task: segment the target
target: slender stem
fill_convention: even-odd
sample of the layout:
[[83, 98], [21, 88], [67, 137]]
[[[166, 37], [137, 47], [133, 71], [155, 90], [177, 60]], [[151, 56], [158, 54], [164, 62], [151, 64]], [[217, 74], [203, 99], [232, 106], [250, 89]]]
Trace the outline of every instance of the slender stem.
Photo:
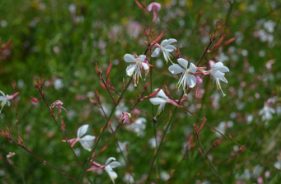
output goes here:
[[[67, 133], [62, 131], [54, 115], [53, 114], [52, 112], [51, 115], [51, 116], [54, 120], [57, 126], [65, 140], [69, 139], [68, 138]], [[82, 164], [79, 159], [75, 152], [74, 151], [74, 150], [71, 146], [70, 142], [68, 141], [66, 141], [71, 149], [73, 154], [76, 158], [79, 164], [82, 165]], [[47, 102], [41, 90], [39, 90], [41, 96], [46, 105], [50, 112], [51, 112], [51, 111]]]
[[215, 39], [213, 38], [211, 38], [209, 43], [207, 47], [205, 49], [199, 60], [199, 63], [198, 61], [197, 68], [199, 66], [203, 58], [207, 52], [207, 51]]
[[103, 78], [104, 77], [100, 77], [100, 78], [102, 81], [105, 87], [108, 92], [114, 103], [115, 105], [116, 102], [109, 89], [108, 88], [108, 87]]
[[11, 139], [8, 140], [10, 140], [15, 144], [17, 145], [29, 153], [35, 157], [39, 160], [43, 162], [44, 165], [46, 165], [62, 174], [74, 181], [78, 183], [79, 183], [79, 181], [70, 176], [56, 168], [50, 164], [46, 162], [46, 161], [35, 154], [23, 146], [19, 144], [15, 141]]
[[[153, 160], [151, 164], [147, 179], [147, 181], [145, 182], [149, 183], [149, 178], [151, 174], [152, 169], [156, 158], [160, 149], [165, 136], [168, 129], [170, 125], [171, 121], [173, 118], [175, 114], [175, 112], [178, 108], [177, 105], [171, 113], [172, 114], [166, 125], [166, 127], [163, 134], [161, 138], [161, 140], [159, 144], [158, 148], [156, 148], [156, 151], [154, 155]], [[179, 104], [184, 94], [184, 91], [183, 91], [181, 96], [178, 102]]]
[[[229, 3], [230, 5], [227, 15], [225, 22], [226, 25], [228, 21], [231, 13], [233, 9], [233, 5], [235, 2], [235, 0], [231, 3], [230, 1]], [[229, 1], [230, 0], [228, 0], [228, 1]]]
[[[105, 124], [103, 129], [98, 138], [89, 156], [86, 164], [85, 165], [83, 170], [79, 178], [79, 180], [82, 184], [82, 179], [89, 165], [90, 161], [90, 159], [98, 144], [99, 143], [102, 136], [103, 135], [107, 125], [111, 118], [117, 106], [121, 100], [125, 92], [129, 86], [132, 80], [132, 77], [131, 77], [125, 88], [122, 92], [115, 105], [114, 105], [112, 110]], [[95, 158], [94, 156], [93, 160]]]
[[212, 162], [207, 155], [203, 147], [199, 137], [199, 135], [197, 132], [196, 136], [202, 150], [205, 155], [205, 156], [209, 162], [210, 165], [213, 170], [219, 179], [220, 179], [221, 183], [223, 183], [224, 184], [224, 183], [221, 177], [215, 168]]

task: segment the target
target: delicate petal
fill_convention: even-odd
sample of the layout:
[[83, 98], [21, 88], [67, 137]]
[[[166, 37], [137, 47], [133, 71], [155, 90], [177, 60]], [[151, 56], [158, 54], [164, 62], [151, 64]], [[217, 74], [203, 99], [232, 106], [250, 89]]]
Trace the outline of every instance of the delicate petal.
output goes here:
[[[168, 98], [162, 89], [157, 93], [157, 96], [159, 96], [163, 98], [168, 99]], [[157, 88], [155, 91], [158, 90]]]
[[115, 161], [111, 162], [110, 164], [108, 164], [111, 168], [115, 168], [119, 166], [121, 166], [121, 164], [119, 162]]
[[172, 51], [176, 50], [176, 47], [172, 45], [168, 45], [164, 47], [163, 47], [166, 51], [170, 52], [174, 52]]
[[196, 84], [196, 80], [195, 76], [188, 74], [187, 75], [187, 83], [188, 83], [190, 88], [193, 88]]
[[139, 55], [138, 60], [142, 62], [146, 59], [146, 55]]
[[147, 122], [146, 119], [141, 117], [142, 118], [138, 118], [135, 122], [137, 124], [142, 124]]
[[220, 78], [224, 77], [225, 74], [219, 71], [216, 72], [212, 75], [216, 78]]
[[188, 61], [182, 58], [180, 58], [177, 60], [180, 65], [186, 69], [187, 69], [188, 63]]
[[0, 93], [5, 97], [5, 95], [0, 89]]
[[196, 71], [196, 66], [192, 63], [190, 63], [189, 70], [191, 73], [195, 73]]
[[144, 69], [144, 70], [148, 70], [149, 68], [148, 64], [147, 64], [143, 62], [142, 61], [142, 65]]
[[154, 105], [158, 105], [161, 104], [166, 103], [166, 100], [162, 99], [164, 98], [155, 97], [154, 98], [150, 98], [150, 102]]
[[117, 160], [113, 157], [109, 157], [111, 158], [108, 158], [105, 164], [106, 167], [110, 162], [115, 161]]
[[110, 166], [106, 166], [105, 169], [106, 173], [107, 172], [113, 182], [118, 176], [117, 173], [114, 171], [113, 170]]
[[80, 138], [84, 135], [86, 134], [84, 133], [86, 133], [89, 126], [89, 124], [88, 126], [87, 124], [82, 126], [78, 129], [77, 133], [77, 137]]
[[134, 56], [134, 55], [129, 54], [125, 54], [124, 59], [126, 62], [131, 63], [136, 62], [136, 60]]
[[160, 45], [163, 47], [166, 47], [164, 46], [169, 45], [175, 42], [177, 42], [177, 40], [172, 38], [170, 39], [166, 40], [168, 39], [166, 39], [162, 41]]
[[94, 143], [89, 141], [81, 141], [80, 139], [80, 142], [83, 148], [89, 151], [91, 151], [92, 148]]
[[185, 70], [181, 67], [179, 66], [181, 65], [175, 64], [171, 65], [168, 69], [172, 74], [177, 74], [185, 72]]
[[221, 77], [223, 78], [220, 78], [220, 80], [226, 83], [228, 83], [227, 79], [225, 77]]
[[135, 64], [133, 65], [131, 65], [127, 66], [126, 70], [126, 74], [129, 76], [132, 76], [134, 72], [137, 65]]
[[160, 48], [157, 47], [153, 52], [151, 56], [152, 57], [157, 57], [158, 56], [160, 52]]
[[80, 138], [80, 141], [86, 141], [93, 142], [95, 140], [95, 136], [87, 135], [82, 138]]
[[152, 9], [153, 4], [151, 3], [147, 6], [147, 10], [149, 11], [153, 10]]

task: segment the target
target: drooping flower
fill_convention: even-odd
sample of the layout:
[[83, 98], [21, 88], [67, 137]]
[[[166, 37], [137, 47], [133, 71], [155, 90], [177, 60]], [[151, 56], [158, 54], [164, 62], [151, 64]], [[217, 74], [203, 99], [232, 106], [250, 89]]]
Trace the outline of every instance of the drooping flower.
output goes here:
[[122, 112], [119, 118], [119, 122], [122, 123], [130, 124], [130, 122], [131, 114], [127, 112]]
[[262, 120], [271, 120], [272, 118], [272, 114], [276, 113], [275, 112], [275, 110], [274, 109], [270, 107], [265, 105], [266, 106], [262, 107], [264, 108], [259, 111], [259, 115], [263, 116], [262, 117]]
[[142, 73], [141, 75], [143, 68], [146, 72], [147, 71], [149, 70], [149, 66], [147, 61], [146, 60], [145, 61], [146, 57], [145, 55], [141, 55], [136, 58], [134, 57], [136, 56], [130, 54], [126, 54], [124, 57], [124, 60], [129, 63], [133, 63], [126, 68], [126, 73], [128, 76], [132, 76], [133, 74], [134, 84], [136, 86], [137, 86], [139, 81], [139, 78], [142, 78]]
[[172, 63], [171, 58], [172, 57], [170, 53], [171, 52], [173, 52], [176, 48], [175, 46], [171, 45], [172, 43], [177, 42], [177, 40], [172, 38], [168, 39], [164, 39], [161, 43], [159, 46], [159, 44], [155, 44], [156, 48], [157, 47], [153, 52], [151, 56], [153, 57], [157, 57], [159, 55], [160, 51], [162, 51], [164, 56], [164, 58], [166, 61], [167, 63], [170, 60]]
[[49, 108], [52, 109], [56, 108], [54, 107], [58, 108], [58, 112], [60, 113], [62, 108], [66, 113], [68, 111], [62, 106], [63, 104], [64, 103], [59, 100], [56, 100], [55, 102], [51, 104]]
[[[166, 103], [170, 103], [174, 105], [179, 107], [180, 106], [177, 102], [179, 101], [177, 100], [172, 100], [168, 98], [170, 97], [166, 96], [166, 95], [162, 89], [157, 93], [156, 97], [152, 98], [150, 98], [150, 102], [154, 105], [159, 105], [157, 114], [159, 115], [164, 108]], [[181, 102], [186, 99], [187, 98], [183, 98], [181, 101]], [[155, 92], [157, 90], [156, 88]]]
[[210, 69], [211, 74], [214, 78], [216, 82], [217, 87], [220, 89], [224, 96], [225, 96], [225, 95], [222, 89], [221, 90], [220, 80], [226, 83], [228, 83], [228, 82], [224, 76], [225, 74], [225, 72], [229, 72], [229, 69], [225, 66], [224, 66], [222, 62], [219, 62], [215, 63], [215, 64], [211, 66], [211, 71]]
[[2, 110], [6, 103], [9, 107], [10, 105], [9, 99], [10, 100], [14, 98], [14, 97], [18, 95], [19, 92], [17, 92], [12, 95], [5, 95], [0, 89], [0, 94], [3, 96], [0, 96], [0, 101], [3, 101], [1, 103], [1, 107], [0, 112], [0, 114]]
[[114, 157], [109, 157], [111, 158], [108, 158], [105, 164], [105, 165], [98, 164], [97, 162], [91, 161], [92, 163], [93, 164], [91, 168], [87, 169], [87, 171], [95, 170], [99, 169], [103, 169], [109, 174], [111, 181], [112, 179], [113, 184], [114, 184], [114, 180], [119, 176], [117, 174], [114, 170], [113, 172], [113, 168], [115, 168], [121, 165], [119, 162], [118, 163]]
[[[86, 124], [86, 125], [81, 126], [77, 131], [77, 138], [74, 138], [66, 141], [70, 143], [71, 147], [73, 147], [77, 141], [79, 141], [84, 149], [89, 150], [87, 151], [91, 151], [92, 148], [94, 143], [95, 136], [87, 135], [85, 135], [88, 129], [89, 125]], [[63, 142], [66, 142], [64, 139]], [[82, 137], [83, 136], [85, 137]]]
[[181, 65], [175, 64], [171, 65], [168, 69], [173, 74], [177, 74], [182, 73], [182, 75], [177, 85], [178, 87], [183, 86], [183, 89], [186, 93], [187, 85], [191, 88], [193, 88], [196, 84], [196, 79], [194, 75], [191, 75], [197, 71], [196, 66], [192, 63], [191, 62], [189, 68], [187, 68], [188, 66], [188, 61], [182, 58], [180, 58], [179, 57], [178, 62]]
[[148, 11], [151, 11], [152, 9], [153, 13], [153, 22], [156, 20], [157, 16], [157, 12], [161, 9], [161, 5], [159, 3], [153, 2], [149, 4], [147, 8]]

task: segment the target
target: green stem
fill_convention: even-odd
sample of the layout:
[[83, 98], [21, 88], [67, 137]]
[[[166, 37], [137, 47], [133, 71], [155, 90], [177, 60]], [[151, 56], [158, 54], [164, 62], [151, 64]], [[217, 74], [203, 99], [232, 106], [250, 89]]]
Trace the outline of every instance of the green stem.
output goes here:
[[211, 167], [219, 179], [220, 179], [221, 183], [223, 183], [224, 184], [224, 183], [221, 177], [215, 168], [213, 164], [207, 155], [203, 147], [198, 134], [196, 134], [197, 139], [204, 154], [207, 159], [208, 160]]
[[233, 5], [235, 2], [235, 0], [232, 2], [234, 3], [230, 3], [229, 1], [230, 5], [227, 16], [225, 22], [226, 25], [228, 21], [228, 20], [233, 9]]
[[[108, 123], [110, 120], [117, 106], [121, 100], [125, 92], [129, 86], [132, 80], [132, 77], [131, 77], [125, 88], [122, 92], [116, 103], [113, 108], [105, 124], [103, 129], [98, 138], [89, 156], [82, 172], [79, 179], [80, 183], [82, 183], [82, 179], [89, 165], [90, 161], [90, 159], [96, 148], [98, 144], [99, 143], [102, 136], [103, 135]], [[95, 155], [93, 159], [94, 161], [95, 157]]]

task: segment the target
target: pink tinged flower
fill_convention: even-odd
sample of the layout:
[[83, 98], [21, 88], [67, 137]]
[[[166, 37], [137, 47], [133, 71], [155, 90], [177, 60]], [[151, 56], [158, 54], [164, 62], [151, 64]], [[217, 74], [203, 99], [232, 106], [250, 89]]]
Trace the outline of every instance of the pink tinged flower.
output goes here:
[[170, 44], [177, 42], [177, 40], [172, 38], [168, 39], [164, 39], [159, 46], [159, 44], [154, 45], [158, 47], [153, 51], [153, 52], [151, 56], [153, 57], [157, 57], [159, 54], [161, 50], [163, 52], [164, 58], [166, 61], [167, 63], [170, 60], [172, 63], [171, 59], [172, 57], [170, 53], [174, 51], [177, 48], [174, 46]]
[[[168, 98], [162, 89], [157, 93], [156, 97], [152, 98], [150, 98], [150, 102], [154, 105], [159, 105], [157, 114], [159, 115], [164, 109], [166, 103], [170, 103], [176, 106], [180, 106], [177, 102], [177, 101], [172, 100]], [[180, 100], [182, 101], [186, 99], [185, 97], [184, 99]]]
[[168, 69], [172, 74], [177, 74], [182, 73], [181, 77], [177, 85], [179, 89], [180, 86], [182, 86], [186, 94], [187, 85], [188, 86], [191, 88], [193, 88], [196, 84], [196, 79], [194, 75], [191, 75], [197, 71], [196, 66], [192, 63], [191, 62], [189, 68], [187, 68], [188, 64], [188, 61], [182, 58], [179, 58], [178, 61], [179, 64], [175, 64], [171, 65]]
[[264, 106], [263, 109], [262, 109], [258, 112], [260, 113], [258, 114], [262, 116], [262, 120], [271, 120], [272, 118], [272, 114], [276, 113], [274, 112], [276, 111], [272, 108], [268, 106]]
[[[68, 140], [67, 140], [71, 145], [72, 148], [75, 144], [75, 143], [79, 141], [84, 149], [89, 150], [87, 151], [91, 151], [92, 146], [93, 147], [95, 136], [87, 135], [85, 135], [88, 129], [89, 125], [84, 125], [80, 127], [77, 132], [77, 138], [72, 139]], [[65, 142], [65, 140], [62, 141]]]
[[119, 176], [117, 174], [114, 170], [113, 172], [113, 168], [115, 168], [121, 165], [119, 162], [118, 163], [114, 157], [110, 157], [109, 160], [108, 158], [105, 164], [105, 168], [104, 168], [105, 170], [108, 174], [113, 183], [114, 184], [114, 180]]
[[127, 67], [126, 70], [126, 74], [129, 76], [133, 76], [134, 81], [134, 85], [137, 86], [139, 81], [139, 78], [142, 78], [142, 73], [141, 75], [143, 68], [145, 71], [149, 70], [149, 65], [146, 63], [149, 63], [145, 60], [146, 58], [146, 56], [144, 55], [140, 55], [139, 57], [135, 58], [135, 56], [130, 54], [126, 54], [124, 57], [125, 62], [132, 63], [132, 64]]
[[126, 124], [130, 124], [130, 122], [131, 114], [127, 112], [122, 112], [119, 118], [119, 122], [126, 123]]
[[13, 152], [9, 152], [8, 156], [7, 154], [6, 157], [7, 161], [11, 164], [13, 164], [13, 162], [9, 159], [15, 155], [15, 153]]
[[203, 81], [203, 79], [198, 76], [195, 76], [196, 80], [197, 85], [198, 84], [201, 84]]
[[50, 105], [50, 109], [54, 109], [55, 107], [59, 109], [59, 110], [62, 109], [66, 112], [68, 111], [62, 106], [63, 104], [64, 103], [59, 100], [57, 100], [52, 104]]
[[153, 11], [153, 22], [156, 20], [157, 16], [157, 12], [161, 9], [161, 5], [159, 3], [153, 2], [154, 3], [150, 3], [147, 8], [148, 11]]
[[0, 101], [3, 101], [1, 103], [1, 107], [0, 112], [0, 114], [2, 110], [6, 103], [9, 107], [10, 105], [9, 99], [10, 100], [12, 99], [19, 94], [19, 92], [17, 92], [11, 95], [5, 95], [0, 89], [0, 94], [3, 96], [0, 96]]
[[263, 178], [262, 177], [258, 177], [257, 180], [258, 184], [263, 184]]
[[136, 109], [134, 109], [133, 114], [135, 115], [139, 115], [140, 114], [140, 110]]
[[218, 62], [213, 65], [212, 66], [210, 71], [212, 76], [213, 76], [216, 82], [217, 87], [220, 89], [224, 97], [225, 95], [222, 89], [221, 88], [220, 81], [222, 81], [226, 83], [228, 83], [227, 79], [224, 77], [225, 73], [225, 72], [229, 72], [229, 69], [225, 66], [224, 66], [222, 62]]

